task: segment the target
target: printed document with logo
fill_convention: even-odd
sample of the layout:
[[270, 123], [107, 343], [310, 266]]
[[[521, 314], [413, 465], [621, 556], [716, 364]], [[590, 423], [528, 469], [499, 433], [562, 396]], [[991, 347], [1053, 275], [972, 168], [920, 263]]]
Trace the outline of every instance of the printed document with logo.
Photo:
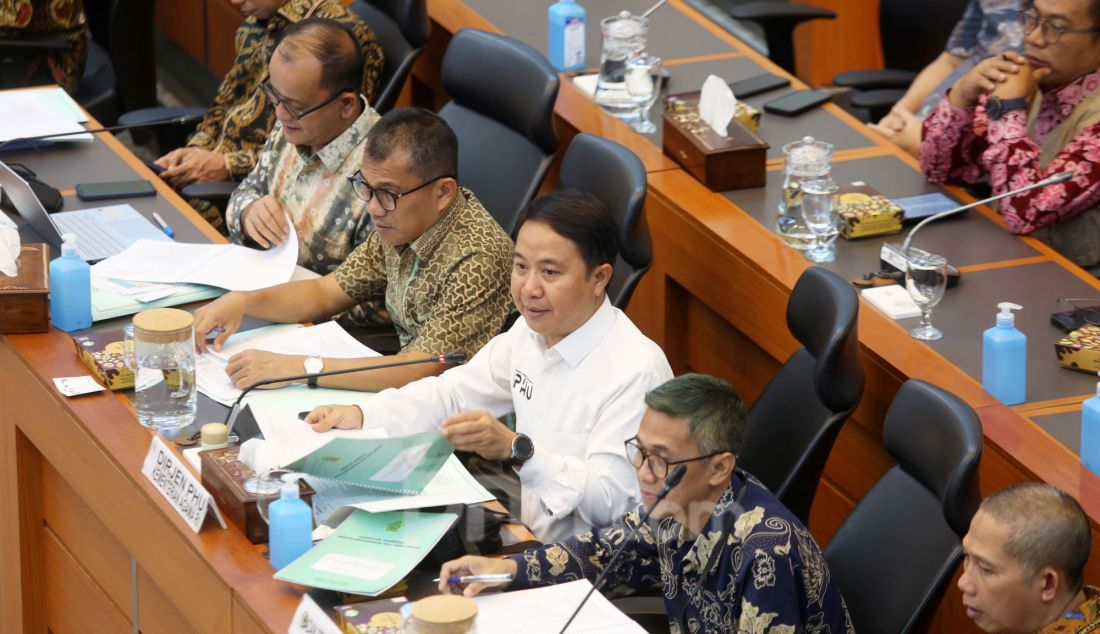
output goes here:
[[438, 432], [426, 432], [408, 436], [379, 439], [335, 438], [311, 453], [287, 465], [287, 469], [324, 479], [328, 479], [386, 492], [413, 495], [421, 493], [453, 453], [454, 447]]
[[432, 549], [459, 517], [454, 513], [422, 513], [414, 511], [372, 513], [356, 510], [331, 536], [276, 573], [273, 578], [307, 586], [369, 596], [377, 596], [403, 579]]

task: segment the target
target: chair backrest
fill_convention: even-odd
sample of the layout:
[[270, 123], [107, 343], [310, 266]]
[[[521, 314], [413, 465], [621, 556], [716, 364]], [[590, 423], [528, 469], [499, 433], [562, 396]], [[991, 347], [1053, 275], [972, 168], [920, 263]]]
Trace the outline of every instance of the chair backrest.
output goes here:
[[793, 289], [787, 308], [787, 322], [790, 332], [802, 345], [786, 362], [748, 411], [748, 431], [740, 462], [742, 467], [756, 476], [801, 520], [806, 521], [826, 459], [843, 423], [859, 403], [864, 388], [864, 373], [859, 357], [857, 322], [859, 302], [854, 289], [841, 277], [821, 267], [812, 267], [804, 272]]
[[452, 98], [439, 112], [457, 134], [459, 144], [458, 182], [472, 190], [506, 232], [511, 232], [516, 217], [524, 205], [533, 198], [548, 170], [558, 147], [552, 116], [559, 85], [557, 73], [537, 50], [512, 38], [473, 29], [463, 29], [454, 35], [443, 58], [441, 74], [444, 88]]
[[898, 464], [887, 472], [853, 510], [823, 551], [830, 570], [845, 599], [856, 631], [865, 634], [905, 634], [921, 621], [925, 610], [951, 578], [962, 555], [961, 542], [979, 502], [977, 471], [982, 451], [983, 438], [980, 420], [974, 410], [953, 394], [920, 380], [911, 380], [902, 385], [887, 411], [883, 428], [883, 442]]
[[920, 2], [909, 0], [882, 0], [879, 6], [879, 19], [880, 39], [886, 68], [918, 72], [935, 59], [944, 49], [945, 43], [970, 0], [924, 0]]
[[588, 133], [580, 133], [573, 138], [565, 152], [560, 170], [560, 184], [562, 188], [572, 188], [591, 193], [601, 200], [615, 218], [619, 226], [620, 249], [614, 265], [614, 273], [607, 289], [608, 296], [614, 306], [625, 310], [634, 289], [652, 263], [651, 244], [644, 209], [647, 188], [646, 171], [640, 159], [628, 149], [616, 143]]
[[430, 23], [425, 0], [354, 0], [348, 8], [372, 29], [384, 54], [384, 63], [379, 90], [372, 107], [382, 115], [392, 108], [428, 38], [430, 31]]
[[122, 112], [156, 106], [156, 60], [154, 38], [154, 3], [147, 0], [97, 0], [85, 2], [93, 38], [101, 45], [108, 55], [116, 77], [119, 105]]

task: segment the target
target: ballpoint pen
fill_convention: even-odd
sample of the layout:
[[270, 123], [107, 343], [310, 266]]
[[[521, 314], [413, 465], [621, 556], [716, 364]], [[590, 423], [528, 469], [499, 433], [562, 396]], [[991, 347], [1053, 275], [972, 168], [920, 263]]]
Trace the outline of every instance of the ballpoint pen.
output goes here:
[[[501, 574], [490, 574], [462, 576], [454, 576], [448, 577], [447, 582], [450, 585], [458, 585], [463, 583], [480, 582], [513, 582], [513, 575], [508, 573]], [[442, 579], [440, 577], [432, 580], [437, 583]]]
[[174, 238], [175, 234], [174, 231], [164, 220], [157, 212], [153, 212], [153, 216], [156, 221], [160, 226], [165, 234], [170, 238]]

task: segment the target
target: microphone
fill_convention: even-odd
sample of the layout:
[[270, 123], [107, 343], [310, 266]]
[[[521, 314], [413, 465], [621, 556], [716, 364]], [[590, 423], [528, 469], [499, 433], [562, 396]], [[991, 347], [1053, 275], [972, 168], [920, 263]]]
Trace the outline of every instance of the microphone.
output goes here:
[[443, 364], [457, 364], [466, 360], [467, 354], [462, 351], [451, 351], [439, 355], [406, 361], [320, 372], [315, 374], [306, 374], [282, 377], [260, 381], [244, 389], [241, 394], [232, 405], [223, 422], [231, 432], [240, 410], [239, 406], [244, 397], [255, 388], [276, 383], [347, 374], [367, 371], [422, 364], [436, 363]]
[[185, 125], [199, 121], [206, 115], [203, 113], [186, 115], [144, 122], [89, 129], [52, 134], [48, 134], [28, 137], [19, 137], [0, 142], [0, 150], [13, 143], [30, 143], [32, 148], [35, 141], [51, 140], [56, 138], [86, 134], [94, 134], [106, 132], [115, 132], [148, 127], [153, 127], [165, 125]]
[[654, 509], [681, 480], [687, 468], [684, 463], [676, 466], [666, 478], [654, 501], [639, 520], [638, 524], [634, 526], [630, 533], [620, 544], [604, 569], [597, 578], [592, 587], [582, 600], [559, 632], [559, 634], [563, 634], [595, 591], [599, 589], [607, 575], [612, 571], [626, 547], [635, 537], [640, 527], [646, 523]]

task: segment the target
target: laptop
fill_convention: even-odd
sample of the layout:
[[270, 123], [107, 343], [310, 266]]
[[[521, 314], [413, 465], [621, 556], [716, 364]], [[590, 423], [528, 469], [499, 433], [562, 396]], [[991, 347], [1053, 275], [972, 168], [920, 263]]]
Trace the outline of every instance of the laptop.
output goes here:
[[169, 237], [128, 204], [48, 214], [27, 183], [0, 160], [0, 189], [8, 196], [19, 215], [44, 239], [56, 248], [60, 250], [62, 233], [74, 233], [77, 237], [77, 251], [79, 256], [87, 262], [93, 263], [120, 253], [140, 238], [162, 241], [172, 241]]

